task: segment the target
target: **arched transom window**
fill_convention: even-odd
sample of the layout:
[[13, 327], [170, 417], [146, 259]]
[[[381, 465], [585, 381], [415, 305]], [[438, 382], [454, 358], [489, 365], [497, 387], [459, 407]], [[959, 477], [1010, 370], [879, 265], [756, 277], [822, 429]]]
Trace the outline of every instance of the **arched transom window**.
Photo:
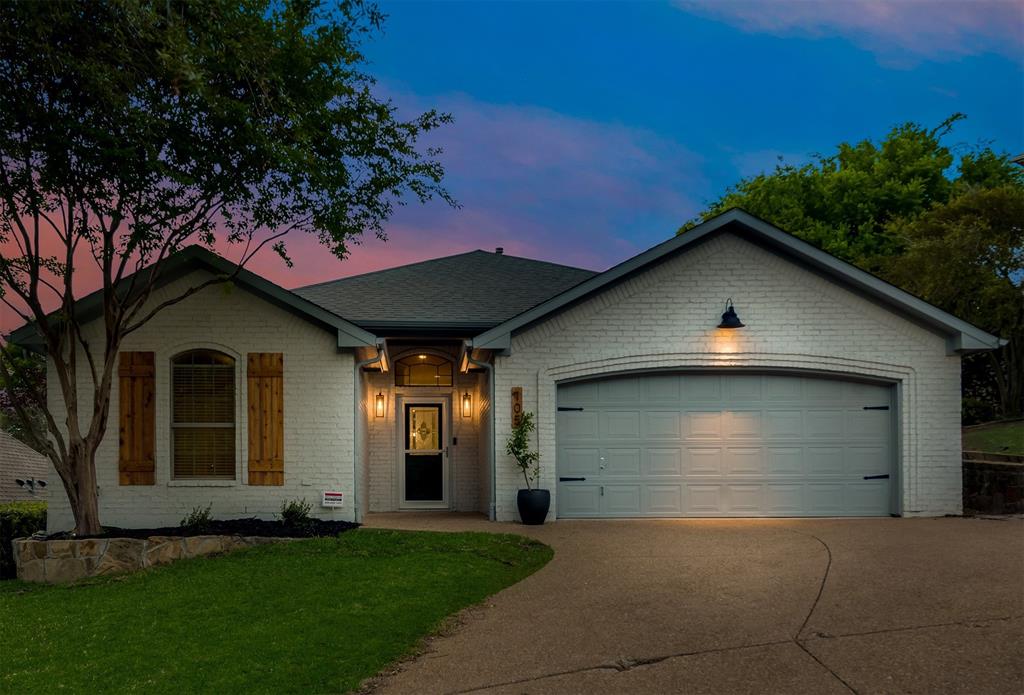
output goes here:
[[193, 350], [176, 356], [172, 363], [172, 478], [177, 479], [234, 479], [236, 467], [235, 446], [235, 359], [225, 354], [211, 350]]
[[397, 386], [452, 386], [453, 367], [452, 362], [442, 357], [431, 354], [421, 353], [410, 355], [397, 359], [395, 365], [395, 378]]

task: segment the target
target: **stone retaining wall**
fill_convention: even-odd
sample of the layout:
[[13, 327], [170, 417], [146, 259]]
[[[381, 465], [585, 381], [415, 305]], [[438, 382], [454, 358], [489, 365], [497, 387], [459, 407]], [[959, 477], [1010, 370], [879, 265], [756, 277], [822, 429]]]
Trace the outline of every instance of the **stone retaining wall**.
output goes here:
[[993, 514], [1024, 513], [1024, 464], [1011, 462], [981, 461], [964, 459], [963, 464], [963, 497], [965, 510]]
[[144, 568], [171, 563], [180, 559], [205, 556], [232, 551], [236, 549], [284, 541], [291, 539], [248, 536], [196, 536], [192, 537], [154, 536], [144, 539], [120, 538], [68, 540], [44, 540], [18, 539], [13, 542], [18, 578], [25, 581], [52, 584], [74, 581], [82, 578], [138, 571]]

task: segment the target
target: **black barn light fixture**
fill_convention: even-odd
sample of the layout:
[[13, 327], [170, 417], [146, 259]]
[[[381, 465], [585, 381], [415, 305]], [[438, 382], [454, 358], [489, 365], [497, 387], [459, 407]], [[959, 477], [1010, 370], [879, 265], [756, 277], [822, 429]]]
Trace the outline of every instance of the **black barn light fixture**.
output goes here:
[[744, 325], [740, 320], [734, 308], [733, 301], [730, 297], [726, 304], [726, 309], [722, 316], [721, 322], [718, 326], [718, 328], [725, 329], [734, 329], [744, 327]]

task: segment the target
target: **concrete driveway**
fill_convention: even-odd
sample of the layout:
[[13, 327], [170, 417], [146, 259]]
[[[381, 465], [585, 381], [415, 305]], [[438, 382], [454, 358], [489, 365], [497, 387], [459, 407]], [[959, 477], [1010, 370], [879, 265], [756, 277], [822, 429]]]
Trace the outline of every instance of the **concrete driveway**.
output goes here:
[[370, 515], [367, 526], [414, 529], [504, 531], [529, 534], [554, 547], [556, 555], [544, 569], [466, 613], [463, 623], [446, 636], [431, 640], [423, 654], [375, 684], [383, 693], [591, 693], [596, 692], [785, 693], [1024, 693], [1024, 521], [1019, 519], [697, 520], [561, 521], [538, 528], [492, 524], [475, 515]]

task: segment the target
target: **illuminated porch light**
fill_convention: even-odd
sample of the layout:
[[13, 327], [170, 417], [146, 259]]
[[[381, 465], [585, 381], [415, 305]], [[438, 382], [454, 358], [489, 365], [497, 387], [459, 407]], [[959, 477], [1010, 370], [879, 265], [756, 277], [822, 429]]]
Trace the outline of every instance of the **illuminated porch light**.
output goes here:
[[462, 418], [468, 418], [472, 417], [473, 413], [472, 396], [467, 390], [462, 397]]
[[379, 392], [375, 398], [375, 417], [379, 418], [384, 417], [385, 414], [386, 398], [383, 392]]

